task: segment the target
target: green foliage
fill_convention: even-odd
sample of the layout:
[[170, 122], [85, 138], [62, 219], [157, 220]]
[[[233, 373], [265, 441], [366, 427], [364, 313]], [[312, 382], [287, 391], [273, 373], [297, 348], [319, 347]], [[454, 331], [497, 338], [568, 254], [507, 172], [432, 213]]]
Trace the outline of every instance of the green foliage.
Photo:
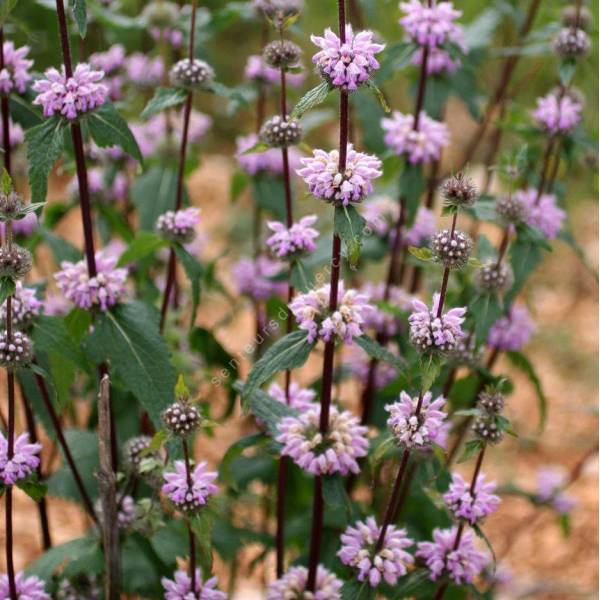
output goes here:
[[8, 277], [0, 277], [0, 304], [4, 303], [8, 297], [13, 295], [15, 291], [15, 283], [12, 278]]
[[265, 424], [269, 432], [273, 437], [277, 436], [279, 432], [278, 428], [280, 420], [286, 416], [292, 416], [298, 414], [295, 410], [276, 400], [261, 390], [254, 390], [247, 396], [249, 407], [253, 414]]
[[201, 283], [205, 273], [205, 269], [200, 262], [187, 252], [184, 247], [178, 244], [174, 244], [173, 248], [179, 262], [183, 267], [187, 277], [190, 282], [192, 290], [192, 315], [190, 321], [190, 327], [192, 327], [196, 318], [197, 310], [200, 299]]
[[376, 341], [366, 335], [362, 335], [354, 338], [355, 343], [361, 347], [370, 357], [382, 362], [386, 362], [394, 366], [397, 370], [401, 370], [406, 366], [405, 363], [401, 357], [396, 355]]
[[153, 98], [148, 102], [141, 115], [142, 119], [147, 119], [161, 112], [165, 109], [181, 105], [187, 99], [188, 91], [182, 88], [170, 88], [158, 87], [155, 91]]
[[53, 575], [60, 571], [60, 568], [63, 567], [76, 557], [86, 554], [92, 549], [98, 548], [98, 541], [91, 536], [85, 536], [87, 537], [77, 538], [65, 543], [54, 546], [45, 552], [26, 568], [27, 575], [34, 575], [49, 583], [52, 579]]
[[69, 5], [73, 14], [81, 38], [85, 38], [87, 31], [87, 19], [86, 0], [69, 0]]
[[128, 265], [129, 263], [144, 259], [151, 255], [157, 250], [163, 247], [168, 246], [168, 242], [155, 233], [147, 231], [140, 231], [131, 242], [126, 250], [120, 257], [117, 266], [122, 267]]
[[542, 432], [545, 426], [547, 417], [547, 398], [544, 392], [541, 381], [534, 367], [527, 357], [523, 353], [515, 351], [510, 351], [505, 354], [511, 363], [526, 375], [533, 387], [537, 397], [539, 414], [538, 431]]
[[365, 227], [366, 223], [364, 218], [358, 214], [356, 210], [352, 205], [336, 207], [334, 218], [334, 232], [343, 240], [346, 250], [346, 256], [351, 269], [356, 269], [360, 256]]
[[333, 89], [327, 82], [323, 81], [314, 88], [307, 92], [298, 102], [291, 113], [291, 117], [298, 120], [304, 113], [324, 102], [327, 98]]

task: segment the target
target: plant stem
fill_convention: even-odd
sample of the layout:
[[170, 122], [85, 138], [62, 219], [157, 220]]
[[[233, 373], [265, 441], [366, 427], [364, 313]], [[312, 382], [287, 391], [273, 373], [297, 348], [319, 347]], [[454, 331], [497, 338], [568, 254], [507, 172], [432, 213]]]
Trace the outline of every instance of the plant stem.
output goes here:
[[[188, 519], [187, 524], [189, 544], [189, 574], [191, 582], [191, 588], [194, 598], [197, 598], [196, 587], [196, 546], [194, 532]], [[182, 445], [184, 456], [188, 489], [192, 489], [193, 485], [192, 481], [190, 459], [187, 441], [183, 436], [182, 438]]]

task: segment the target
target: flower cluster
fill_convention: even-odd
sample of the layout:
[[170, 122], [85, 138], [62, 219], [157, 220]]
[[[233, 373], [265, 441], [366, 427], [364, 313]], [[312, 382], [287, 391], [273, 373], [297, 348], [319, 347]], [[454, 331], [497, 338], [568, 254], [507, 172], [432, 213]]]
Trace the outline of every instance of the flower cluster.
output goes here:
[[374, 587], [378, 586], [382, 579], [390, 585], [395, 585], [400, 577], [404, 576], [407, 572], [406, 564], [412, 564], [415, 560], [405, 549], [413, 545], [413, 540], [408, 537], [404, 529], [398, 529], [392, 525], [387, 528], [384, 540], [381, 548], [375, 552], [376, 544], [381, 533], [381, 528], [373, 517], [368, 517], [365, 522], [359, 521], [354, 526], [349, 526], [341, 536], [342, 547], [337, 553], [343, 563], [357, 569], [359, 581], [368, 581], [370, 586]]
[[[250, 134], [236, 139], [237, 149], [236, 158], [241, 169], [250, 175], [254, 176], [262, 172], [272, 175], [280, 175], [283, 171], [283, 165], [282, 152], [275, 148], [272, 148], [263, 152], [254, 152], [247, 154], [243, 153], [252, 148], [258, 143], [259, 139], [256, 134]], [[291, 170], [296, 169], [300, 163], [300, 156], [298, 152], [295, 148], [291, 147], [288, 151], [289, 166]]]
[[452, 2], [445, 1], [432, 3], [428, 5], [420, 0], [411, 0], [400, 3], [400, 8], [406, 14], [399, 21], [410, 40], [421, 46], [439, 47], [451, 42], [456, 42], [462, 38], [462, 32], [459, 25], [455, 23], [456, 19], [461, 16], [462, 12], [454, 9]]
[[[26, 576], [23, 571], [18, 571], [15, 576], [15, 584], [18, 600], [50, 600], [51, 596], [45, 591], [45, 585], [43, 581], [36, 576]], [[2, 574], [0, 577], [0, 600], [11, 600], [8, 575]]]
[[440, 396], [433, 400], [431, 392], [426, 392], [423, 396], [418, 414], [419, 398], [411, 398], [407, 392], [401, 391], [399, 401], [385, 406], [386, 411], [390, 414], [387, 423], [398, 445], [408, 448], [415, 448], [422, 450], [430, 448], [432, 444], [438, 444], [438, 436], [446, 418], [446, 414], [441, 410], [445, 404], [445, 398]]
[[538, 502], [552, 506], [559, 514], [566, 514], [572, 510], [576, 503], [574, 499], [562, 491], [567, 483], [567, 478], [565, 472], [559, 468], [545, 467], [538, 470], [537, 475], [535, 496]]
[[435, 217], [432, 211], [424, 207], [419, 207], [416, 214], [414, 221], [411, 227], [403, 230], [402, 239], [403, 244], [407, 246], [420, 246], [428, 241], [434, 234], [436, 230], [436, 222]]
[[319, 565], [317, 569], [315, 591], [309, 595], [306, 591], [308, 576], [308, 569], [302, 566], [292, 567], [279, 579], [271, 583], [267, 589], [266, 600], [302, 599], [309, 600], [309, 598], [314, 598], [314, 600], [341, 600], [342, 597], [341, 592], [343, 582], [325, 568]]
[[171, 69], [169, 76], [173, 85], [186, 88], [194, 88], [204, 86], [210, 83], [214, 78], [214, 71], [212, 67], [204, 61], [197, 59], [190, 60], [189, 58], [184, 58], [176, 63]]
[[493, 348], [506, 351], [518, 351], [528, 342], [535, 330], [535, 325], [526, 307], [519, 305], [513, 305], [510, 309], [508, 315], [500, 318], [493, 324], [489, 331], [487, 343]]
[[[13, 326], [21, 328], [28, 326], [33, 318], [42, 312], [43, 305], [43, 301], [37, 298], [36, 293], [36, 289], [23, 286], [22, 282], [18, 281], [16, 283], [15, 292], [12, 297], [12, 309], [11, 313]], [[5, 324], [6, 322], [6, 302], [0, 306], [0, 321]]]
[[[372, 360], [361, 347], [357, 345], [353, 345], [350, 349], [347, 361], [350, 371], [361, 381], [365, 382], [369, 374]], [[396, 378], [397, 372], [396, 368], [388, 363], [382, 362], [378, 362], [375, 367], [373, 385], [376, 390], [383, 388]]]
[[[297, 382], [291, 382], [289, 388], [289, 406], [301, 413], [314, 407], [314, 402], [316, 395], [316, 391], [306, 388], [301, 388]], [[283, 404], [287, 404], [287, 400], [285, 391], [278, 383], [272, 383], [268, 389], [268, 395]]]
[[176, 401], [168, 406], [161, 415], [163, 422], [169, 431], [175, 435], [181, 436], [185, 436], [198, 428], [201, 422], [201, 416], [197, 407], [185, 401]]
[[419, 542], [415, 556], [424, 560], [430, 572], [430, 579], [434, 581], [445, 575], [458, 584], [469, 583], [481, 572], [487, 563], [487, 559], [485, 555], [475, 549], [471, 532], [463, 532], [457, 550], [454, 549], [457, 532], [457, 526], [449, 529], [433, 529], [433, 542]]
[[431, 241], [431, 249], [433, 254], [434, 260], [443, 264], [444, 267], [450, 269], [461, 269], [468, 263], [472, 249], [473, 244], [471, 238], [464, 232], [458, 230], [452, 231], [446, 229], [438, 232], [434, 235]]
[[8, 441], [1, 432], [0, 435], [0, 481], [5, 485], [12, 485], [18, 481], [27, 477], [38, 467], [40, 460], [38, 456], [41, 450], [41, 445], [38, 443], [29, 443], [29, 436], [25, 432], [14, 439], [13, 457], [8, 458]]
[[312, 343], [319, 337], [328, 342], [334, 337], [347, 344], [351, 344], [354, 337], [362, 335], [364, 323], [368, 313], [374, 309], [368, 303], [367, 296], [352, 289], [346, 291], [341, 281], [338, 288], [338, 297], [337, 308], [332, 314], [329, 309], [330, 285], [328, 284], [305, 294], [298, 294], [289, 305], [301, 329], [308, 332], [308, 341]]
[[191, 598], [197, 598], [200, 600], [227, 600], [227, 595], [216, 588], [217, 584], [217, 577], [212, 577], [205, 581], [202, 580], [200, 569], [196, 569], [195, 578], [195, 589], [192, 593], [192, 585], [191, 578], [187, 572], [183, 570], [175, 571], [173, 580], [163, 577], [161, 583], [165, 591], [164, 596], [164, 600], [188, 600]]
[[205, 461], [201, 462], [191, 470], [189, 478], [190, 478], [191, 486], [188, 482], [188, 477], [185, 462], [181, 460], [174, 462], [174, 471], [168, 471], [163, 473], [163, 477], [166, 483], [162, 486], [161, 491], [180, 509], [185, 512], [193, 512], [198, 510], [207, 503], [209, 496], [217, 492], [218, 488], [213, 482], [217, 477], [217, 473], [206, 470], [207, 463]]
[[568, 94], [553, 92], [545, 96], [537, 99], [537, 107], [533, 113], [533, 116], [539, 128], [553, 135], [558, 134], [569, 134], [581, 120], [582, 104], [577, 99]]
[[13, 331], [9, 339], [7, 330], [3, 330], [0, 334], [0, 365], [8, 369], [13, 369], [26, 366], [30, 363], [33, 357], [32, 345], [28, 336], [20, 331]]
[[134, 472], [138, 470], [144, 457], [156, 456], [156, 453], [146, 453], [146, 451], [149, 447], [151, 442], [151, 438], [143, 435], [130, 438], [124, 445], [124, 451], [127, 467]]
[[471, 489], [471, 484], [465, 481], [461, 475], [457, 473], [452, 473], [452, 481], [447, 491], [443, 496], [445, 504], [456, 519], [462, 519], [473, 525], [486, 517], [496, 511], [500, 503], [500, 498], [493, 493], [496, 488], [496, 484], [492, 482], [485, 483], [485, 474], [478, 475], [475, 487], [472, 494]]
[[[132, 496], [126, 495], [119, 499], [117, 509], [117, 524], [120, 529], [127, 529], [135, 520], [137, 512], [135, 501]], [[100, 522], [103, 523], [103, 514], [102, 503], [99, 498], [95, 503], [94, 508], [97, 516]]]
[[361, 202], [365, 196], [373, 191], [372, 180], [381, 176], [381, 161], [375, 156], [356, 151], [350, 143], [347, 150], [346, 165], [343, 173], [339, 171], [339, 150], [328, 152], [318, 149], [313, 151], [313, 157], [300, 158], [303, 168], [297, 170], [297, 174], [302, 177], [308, 186], [310, 192], [316, 197], [338, 205], [346, 206], [351, 202]]
[[200, 221], [200, 210], [193, 207], [188, 208], [175, 211], [168, 211], [158, 217], [156, 224], [156, 229], [164, 238], [178, 243], [185, 244], [191, 243], [194, 239], [196, 235], [196, 228]]
[[566, 216], [566, 212], [557, 206], [557, 200], [555, 194], [541, 194], [538, 201], [538, 191], [534, 188], [530, 188], [526, 190], [519, 190], [513, 195], [527, 207], [527, 215], [526, 220], [529, 225], [539, 228], [548, 239], [555, 239], [560, 231]]
[[[382, 282], [375, 284], [367, 282], [361, 287], [361, 292], [367, 296], [371, 304], [372, 308], [365, 316], [365, 328], [373, 329], [378, 333], [382, 333], [389, 337], [396, 335], [400, 329], [402, 321], [398, 315], [377, 304], [383, 302], [385, 298], [386, 284]], [[392, 285], [388, 289], [387, 300], [386, 304], [394, 308], [404, 312], [410, 311], [414, 297], [407, 292], [400, 286]]]
[[352, 92], [369, 79], [371, 73], [380, 67], [374, 55], [384, 50], [384, 45], [373, 42], [373, 31], [362, 31], [354, 34], [351, 25], [346, 25], [344, 42], [330, 29], [326, 29], [323, 37], [311, 35], [311, 41], [321, 49], [312, 59], [326, 81], [332, 85]]
[[461, 327], [465, 319], [466, 307], [454, 308], [437, 317], [440, 297], [436, 292], [433, 297], [433, 305], [431, 310], [421, 301], [417, 299], [413, 300], [413, 307], [414, 311], [409, 317], [410, 330], [409, 335], [411, 343], [421, 352], [431, 352], [435, 351], [446, 352], [453, 350], [461, 338], [465, 335]]
[[[281, 79], [281, 74], [279, 69], [272, 66], [267, 63], [264, 56], [260, 55], [250, 55], [245, 66], [244, 75], [247, 80], [262, 85], [275, 85], [280, 83]], [[286, 73], [286, 82], [293, 87], [297, 87], [303, 83], [305, 77], [303, 73]]]
[[80, 308], [89, 309], [96, 306], [105, 311], [122, 299], [125, 293], [125, 283], [127, 276], [127, 269], [121, 268], [116, 268], [117, 258], [113, 256], [108, 256], [106, 252], [100, 251], [95, 254], [97, 273], [95, 277], [89, 277], [86, 262], [82, 260], [76, 263], [65, 261], [61, 262], [61, 271], [57, 272], [54, 276], [59, 288], [66, 298]]
[[335, 407], [331, 407], [328, 433], [322, 434], [319, 429], [319, 423], [321, 408], [318, 404], [296, 417], [284, 417], [280, 422], [278, 428], [280, 433], [275, 439], [284, 446], [280, 453], [291, 457], [299, 467], [314, 475], [322, 475], [340, 473], [345, 476], [350, 472], [357, 474], [360, 470], [357, 459], [366, 456], [368, 449], [367, 428], [359, 424], [359, 420], [348, 411], [340, 411]]
[[403, 114], [395, 110], [390, 117], [381, 119], [381, 125], [384, 131], [384, 142], [392, 151], [399, 155], [406, 155], [411, 164], [429, 163], [440, 158], [442, 148], [449, 144], [449, 131], [446, 124], [430, 118], [424, 111], [420, 113], [417, 127], [415, 127], [414, 115]]
[[295, 257], [302, 253], [308, 252], [312, 252], [316, 247], [314, 240], [319, 236], [319, 232], [315, 229], [311, 227], [317, 220], [317, 215], [309, 215], [302, 218], [288, 229], [285, 224], [277, 221], [268, 221], [267, 226], [274, 233], [266, 241], [266, 243], [272, 253], [280, 259]]
[[273, 148], [285, 148], [300, 143], [302, 136], [302, 127], [299, 121], [288, 117], [282, 118], [279, 114], [266, 121], [261, 128], [259, 136], [262, 142]]
[[232, 270], [239, 292], [246, 295], [255, 300], [266, 300], [273, 296], [281, 296], [285, 294], [287, 290], [287, 285], [285, 281], [277, 281], [273, 279], [281, 272], [281, 264], [272, 260], [265, 256], [260, 256], [254, 260], [247, 258], [242, 258], [234, 265]]
[[399, 212], [399, 204], [388, 196], [375, 196], [364, 202], [362, 210], [362, 215], [366, 222], [366, 227], [377, 236], [383, 239], [389, 234], [397, 220]]
[[27, 85], [32, 78], [28, 70], [33, 66], [33, 61], [26, 58], [30, 49], [28, 46], [24, 46], [16, 48], [12, 41], [5, 41], [2, 50], [3, 51], [4, 67], [0, 72], [0, 92], [4, 94], [8, 94], [14, 90], [21, 94], [25, 92]]
[[44, 116], [49, 117], [58, 114], [71, 120], [104, 104], [107, 100], [108, 90], [106, 85], [99, 83], [105, 74], [101, 71], [95, 71], [87, 63], [80, 63], [76, 67], [71, 77], [66, 76], [64, 68], [59, 72], [56, 68], [51, 68], [45, 71], [45, 79], [37, 80], [32, 87], [38, 94], [32, 103], [43, 106]]
[[152, 87], [158, 84], [163, 76], [164, 68], [163, 63], [160, 57], [152, 57], [140, 52], [135, 52], [128, 56], [125, 65], [125, 70], [128, 81], [133, 85], [145, 87]]

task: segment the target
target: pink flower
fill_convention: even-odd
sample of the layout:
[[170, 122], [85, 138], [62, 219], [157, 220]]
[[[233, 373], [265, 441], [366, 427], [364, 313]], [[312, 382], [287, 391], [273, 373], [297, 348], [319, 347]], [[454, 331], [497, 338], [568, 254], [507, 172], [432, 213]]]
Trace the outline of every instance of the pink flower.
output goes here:
[[398, 155], [406, 155], [410, 163], [414, 164], [431, 162], [440, 158], [442, 148], [449, 144], [449, 132], [446, 124], [429, 118], [424, 111], [420, 113], [418, 129], [414, 129], [414, 115], [403, 114], [395, 110], [391, 117], [382, 119], [381, 124], [384, 131], [384, 141], [389, 148]]
[[192, 583], [189, 574], [183, 570], [176, 570], [173, 581], [163, 576], [161, 583], [165, 591], [164, 600], [190, 600], [194, 599], [203, 600], [227, 600], [227, 595], [216, 588], [217, 582], [217, 577], [212, 577], [205, 581], [202, 580], [200, 569], [196, 569], [195, 578], [195, 594], [191, 591]]
[[135, 52], [127, 57], [125, 63], [125, 68], [127, 79], [131, 84], [146, 87], [152, 87], [159, 84], [164, 72], [163, 62], [160, 57], [153, 58], [139, 52]]
[[163, 477], [166, 483], [161, 488], [162, 493], [168, 496], [171, 501], [180, 509], [185, 512], [193, 512], [198, 510], [207, 503], [209, 497], [218, 491], [218, 487], [212, 483], [219, 475], [215, 472], [206, 471], [207, 464], [204, 460], [192, 469], [190, 474], [191, 486], [188, 482], [185, 461], [179, 460], [174, 463], [174, 471], [168, 471], [163, 473]]
[[[269, 584], [267, 591], [266, 600], [289, 600], [303, 599], [308, 600], [309, 596], [308, 593], [305, 594], [308, 577], [308, 568], [301, 566], [292, 567], [279, 579]], [[325, 568], [320, 565], [317, 567], [315, 591], [309, 595], [316, 600], [341, 600], [342, 597], [341, 592], [343, 582]]]
[[95, 257], [96, 261], [97, 273], [95, 277], [89, 277], [86, 262], [82, 260], [76, 263], [65, 261], [61, 263], [61, 271], [57, 272], [54, 276], [59, 288], [66, 298], [80, 308], [87, 309], [97, 306], [103, 311], [119, 302], [125, 294], [125, 283], [127, 276], [127, 269], [121, 268], [116, 268], [117, 258], [108, 256], [104, 251], [98, 251]]
[[125, 63], [125, 48], [120, 44], [113, 44], [108, 50], [91, 54], [89, 58], [90, 65], [95, 69], [103, 71], [107, 75], [112, 74], [123, 67]]
[[340, 411], [333, 405], [330, 410], [328, 431], [324, 436], [319, 432], [320, 405], [316, 404], [298, 416], [282, 418], [278, 426], [279, 432], [276, 441], [282, 444], [281, 454], [290, 457], [301, 468], [314, 475], [333, 474], [339, 472], [343, 475], [350, 473], [359, 473], [360, 469], [357, 460], [366, 455], [368, 450], [367, 427], [361, 426], [358, 419], [348, 411]]
[[156, 230], [165, 238], [183, 244], [191, 243], [195, 237], [196, 233], [196, 228], [200, 222], [200, 211], [198, 208], [191, 207], [177, 211], [168, 211], [158, 217], [156, 224]]
[[366, 222], [366, 226], [380, 238], [385, 238], [390, 232], [394, 226], [398, 218], [399, 210], [399, 203], [388, 196], [377, 196], [364, 201], [361, 213]]
[[338, 205], [346, 206], [351, 202], [361, 202], [373, 189], [372, 180], [381, 176], [381, 161], [375, 156], [355, 151], [352, 144], [348, 144], [346, 167], [344, 173], [339, 173], [339, 153], [337, 149], [328, 153], [319, 149], [313, 151], [313, 156], [300, 159], [303, 168], [297, 170], [297, 174], [302, 177], [307, 184], [310, 192], [316, 197]]
[[[371, 362], [372, 360], [360, 346], [355, 344], [350, 347], [350, 351], [347, 359], [347, 363], [350, 370], [360, 381], [365, 382], [369, 374]], [[374, 380], [374, 386], [377, 391], [386, 386], [397, 377], [397, 369], [388, 363], [378, 362], [375, 367]]]
[[266, 300], [273, 296], [283, 296], [287, 291], [287, 283], [284, 281], [275, 281], [273, 278], [280, 274], [282, 267], [281, 263], [272, 260], [265, 256], [260, 256], [254, 260], [249, 258], [242, 258], [234, 265], [232, 270], [239, 292], [246, 295], [255, 300]]
[[37, 80], [32, 87], [38, 94], [32, 103], [42, 105], [44, 116], [50, 117], [57, 113], [71, 120], [75, 119], [80, 115], [106, 103], [108, 92], [108, 88], [100, 82], [105, 74], [101, 71], [94, 71], [87, 63], [80, 63], [76, 67], [72, 77], [67, 78], [63, 68], [61, 72], [53, 67], [45, 71], [46, 79]]
[[414, 221], [411, 227], [403, 232], [402, 242], [408, 246], [421, 246], [433, 236], [436, 231], [436, 223], [433, 211], [424, 207], [419, 207]]
[[[260, 138], [255, 134], [248, 134], [250, 135], [238, 137], [236, 140], [237, 149], [236, 158], [241, 169], [248, 174], [253, 176], [263, 172], [272, 175], [280, 175], [283, 171], [283, 163], [282, 154], [280, 150], [276, 148], [272, 148], [263, 152], [257, 152], [246, 154], [243, 153], [256, 145]], [[292, 147], [288, 148], [289, 167], [291, 171], [295, 170], [299, 165], [300, 161], [300, 156], [296, 148]]]
[[[14, 123], [11, 119], [9, 122], [9, 141], [11, 148], [20, 145], [24, 140], [24, 133], [22, 127], [18, 123]], [[0, 124], [0, 139], [4, 140], [3, 139], [3, 127], [1, 123]]]
[[432, 444], [436, 442], [436, 438], [446, 419], [446, 414], [441, 410], [446, 402], [444, 396], [439, 396], [433, 401], [431, 392], [426, 392], [423, 396], [419, 415], [415, 414], [418, 404], [418, 397], [412, 398], [403, 390], [397, 402], [385, 406], [385, 410], [390, 414], [387, 424], [394, 436], [398, 445], [408, 448], [415, 448], [421, 450], [429, 449]]
[[472, 525], [479, 522], [486, 517], [496, 511], [500, 503], [500, 498], [493, 493], [497, 487], [494, 482], [484, 483], [485, 475], [479, 474], [473, 495], [470, 489], [471, 483], [465, 481], [461, 475], [457, 473], [452, 473], [452, 481], [447, 491], [443, 497], [444, 501], [450, 511], [456, 519], [461, 519], [465, 520]]
[[551, 134], [569, 134], [581, 120], [582, 104], [569, 95], [552, 92], [543, 97], [537, 99], [537, 107], [533, 112], [533, 116], [539, 128]]
[[458, 548], [454, 551], [454, 546], [457, 530], [457, 526], [449, 529], [441, 529], [437, 528], [433, 530], [433, 542], [419, 542], [415, 557], [423, 558], [430, 572], [430, 579], [434, 581], [446, 574], [457, 584], [471, 583], [476, 576], [481, 573], [487, 562], [486, 556], [475, 549], [472, 535], [469, 531], [463, 532]]
[[[21, 329], [30, 324], [33, 318], [42, 312], [43, 302], [36, 297], [36, 288], [25, 287], [20, 280], [16, 284], [15, 292], [12, 298], [12, 321], [13, 325]], [[0, 319], [4, 324], [6, 320], [6, 302], [0, 306]]]
[[[289, 406], [301, 413], [313, 407], [316, 394], [314, 390], [300, 387], [298, 383], [292, 381], [289, 388]], [[285, 391], [278, 383], [272, 383], [268, 389], [268, 395], [283, 404], [287, 404]]]
[[513, 305], [510, 310], [508, 315], [500, 318], [494, 323], [490, 329], [487, 342], [490, 347], [508, 351], [518, 351], [529, 341], [535, 329], [535, 325], [526, 307], [521, 305]]
[[460, 26], [455, 23], [456, 19], [462, 15], [461, 11], [455, 10], [451, 2], [435, 2], [430, 6], [420, 0], [410, 0], [406, 2], [400, 2], [400, 8], [406, 15], [399, 20], [409, 39], [422, 46], [428, 45], [432, 47], [441, 46], [449, 42], [456, 42], [461, 34]]
[[13, 485], [18, 481], [31, 475], [38, 466], [40, 461], [38, 456], [41, 450], [41, 444], [37, 443], [29, 443], [29, 437], [27, 433], [24, 433], [15, 438], [12, 458], [8, 459], [8, 441], [0, 431], [0, 481], [5, 485]]
[[68, 300], [64, 296], [56, 294], [48, 294], [44, 303], [44, 313], [49, 316], [62, 316], [67, 314], [70, 309], [70, 305]]
[[315, 229], [311, 227], [317, 220], [317, 215], [310, 215], [301, 218], [299, 222], [295, 223], [288, 229], [285, 224], [277, 221], [268, 221], [267, 225], [270, 230], [274, 232], [266, 241], [267, 246], [274, 255], [281, 259], [298, 256], [300, 254], [313, 251], [316, 247], [314, 240], [319, 236], [319, 232]]
[[556, 511], [562, 514], [567, 514], [575, 507], [577, 503], [575, 499], [562, 491], [568, 482], [565, 471], [560, 468], [554, 467], [544, 467], [539, 469], [537, 473], [536, 498], [538, 502], [552, 506]]
[[375, 553], [374, 549], [381, 533], [381, 528], [373, 517], [369, 517], [364, 521], [357, 521], [354, 526], [347, 527], [341, 538], [342, 546], [337, 554], [340, 558], [341, 562], [356, 569], [359, 581], [367, 581], [371, 587], [377, 587], [383, 578], [388, 585], [395, 585], [400, 577], [404, 576], [407, 572], [407, 564], [414, 564], [414, 559], [405, 549], [413, 545], [413, 540], [407, 536], [405, 529], [397, 529], [393, 524], [387, 528], [381, 549]]
[[[375, 284], [367, 282], [361, 287], [361, 292], [367, 296], [373, 310], [369, 311], [365, 317], [365, 327], [373, 329], [378, 333], [382, 333], [389, 337], [396, 335], [400, 329], [402, 320], [388, 308], [379, 304], [384, 302], [386, 285], [382, 282]], [[388, 297], [384, 304], [404, 312], [408, 312], [411, 310], [414, 297], [407, 292], [400, 286], [393, 285], [388, 288]]]
[[[15, 583], [18, 600], [51, 600], [50, 595], [45, 590], [45, 585], [43, 581], [36, 576], [31, 576], [27, 577], [23, 571], [18, 571], [15, 577]], [[3, 573], [0, 577], [0, 600], [11, 600], [8, 575]]]
[[27, 84], [31, 81], [32, 77], [29, 73], [29, 71], [35, 61], [26, 59], [30, 49], [28, 46], [23, 46], [16, 49], [12, 41], [5, 41], [3, 45], [3, 55], [5, 67], [0, 72], [0, 92], [6, 94], [10, 93], [13, 89], [22, 94], [26, 91]]
[[326, 29], [323, 37], [311, 35], [311, 41], [322, 49], [313, 56], [313, 62], [320, 71], [322, 75], [331, 85], [351, 91], [355, 90], [362, 84], [368, 80], [372, 71], [379, 69], [379, 64], [374, 55], [384, 50], [385, 45], [373, 43], [373, 31], [362, 31], [354, 34], [351, 24], [346, 26], [345, 34], [346, 39], [344, 43], [330, 28]]
[[530, 188], [526, 190], [519, 190], [514, 194], [514, 198], [519, 201], [524, 203], [527, 208], [527, 223], [532, 226], [539, 228], [548, 239], [555, 239], [560, 231], [566, 216], [566, 212], [557, 206], [556, 196], [553, 194], [542, 194], [537, 200], [538, 192], [535, 188]]

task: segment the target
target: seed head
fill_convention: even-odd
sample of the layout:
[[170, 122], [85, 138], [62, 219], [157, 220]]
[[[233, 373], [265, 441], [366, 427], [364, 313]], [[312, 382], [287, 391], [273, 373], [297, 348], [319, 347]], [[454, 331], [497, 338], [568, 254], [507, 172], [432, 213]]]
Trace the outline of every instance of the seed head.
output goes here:
[[32, 344], [28, 336], [19, 331], [13, 331], [9, 340], [6, 329], [0, 333], [0, 366], [4, 367], [8, 369], [13, 369], [26, 366], [31, 363], [33, 355]]
[[469, 236], [463, 232], [456, 229], [452, 235], [450, 231], [446, 229], [438, 232], [431, 240], [431, 247], [435, 260], [443, 264], [445, 268], [455, 269], [459, 269], [465, 266], [469, 259], [472, 249], [472, 242]]
[[479, 290], [485, 293], [503, 292], [511, 286], [513, 279], [511, 269], [502, 263], [499, 265], [495, 262], [483, 266], [476, 274], [476, 284]]
[[588, 53], [590, 49], [591, 44], [588, 36], [583, 29], [569, 28], [563, 28], [556, 37], [553, 42], [553, 48], [558, 55], [563, 58], [579, 57]]
[[194, 406], [184, 401], [177, 401], [169, 406], [162, 414], [163, 421], [168, 429], [174, 434], [180, 436], [185, 436], [197, 429], [201, 422], [201, 418], [198, 409]]
[[263, 142], [273, 147], [284, 148], [296, 144], [301, 140], [302, 134], [302, 128], [299, 122], [289, 117], [284, 119], [280, 116], [276, 115], [264, 123], [260, 132], [260, 137]]
[[25, 207], [21, 197], [15, 192], [13, 191], [7, 194], [0, 193], [0, 220], [11, 220], [19, 217]]
[[0, 247], [0, 277], [8, 277], [12, 279], [21, 279], [32, 269], [32, 256], [29, 251], [15, 244], [10, 248], [6, 246]]
[[589, 10], [582, 6], [579, 10], [579, 16], [578, 13], [577, 6], [567, 6], [562, 11], [561, 16], [561, 20], [564, 27], [577, 28], [584, 30], [588, 30], [592, 23], [592, 16]]
[[472, 206], [475, 202], [478, 196], [478, 192], [471, 178], [467, 177], [461, 172], [445, 180], [441, 187], [441, 191], [448, 205], [459, 207], [465, 207]]
[[263, 51], [263, 57], [265, 62], [270, 66], [278, 69], [292, 67], [297, 65], [299, 61], [302, 52], [299, 46], [288, 40], [277, 40], [268, 44]]
[[473, 430], [477, 438], [485, 442], [494, 444], [499, 442], [504, 438], [504, 433], [498, 428], [495, 416], [487, 414], [476, 418], [473, 425]]
[[501, 413], [505, 404], [505, 396], [496, 390], [487, 390], [480, 393], [477, 401], [478, 407], [490, 415], [499, 414]]
[[204, 86], [212, 81], [214, 77], [214, 69], [204, 61], [197, 59], [190, 60], [188, 57], [179, 61], [171, 68], [170, 75], [171, 83], [176, 86], [187, 88], [196, 88]]
[[143, 459], [152, 455], [146, 455], [142, 456], [142, 452], [148, 448], [151, 442], [151, 438], [147, 436], [139, 436], [137, 437], [131, 438], [125, 443], [124, 450], [126, 461], [130, 469], [134, 472], [138, 470]]
[[161, 29], [170, 27], [175, 24], [179, 16], [179, 7], [173, 2], [161, 0], [155, 0], [146, 6], [141, 16], [150, 27], [156, 27]]
[[496, 205], [495, 207], [497, 214], [510, 223], [517, 224], [527, 220], [529, 213], [527, 205], [517, 194], [513, 196], [499, 197], [496, 201]]

